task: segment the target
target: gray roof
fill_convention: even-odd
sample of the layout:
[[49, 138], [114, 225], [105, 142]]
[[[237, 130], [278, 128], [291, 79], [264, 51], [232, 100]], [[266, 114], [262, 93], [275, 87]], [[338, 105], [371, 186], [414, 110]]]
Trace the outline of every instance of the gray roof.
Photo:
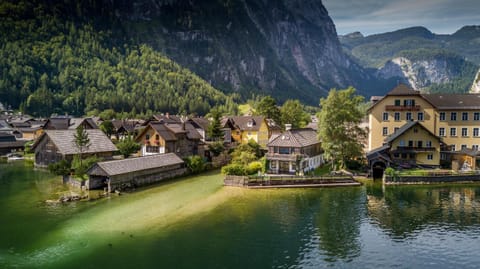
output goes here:
[[182, 159], [178, 157], [175, 153], [169, 153], [165, 154], [159, 154], [150, 156], [127, 159], [111, 161], [101, 162], [98, 163], [86, 172], [90, 175], [111, 176], [118, 175], [141, 171], [158, 168], [166, 166], [180, 164], [184, 163]]
[[[75, 138], [76, 130], [45, 130], [44, 134], [40, 137], [32, 147], [34, 150], [36, 147], [45, 136], [48, 136], [55, 145], [61, 154], [65, 155], [78, 154], [79, 151], [74, 142]], [[118, 150], [108, 137], [99, 129], [86, 129], [86, 131], [90, 140], [90, 147], [83, 153], [92, 153], [109, 152], [113, 152]]]
[[11, 126], [5, 121], [7, 120], [0, 120], [0, 131], [13, 131], [13, 127], [12, 129]]
[[449, 110], [447, 109], [457, 110], [480, 109], [480, 94], [425, 94], [421, 95], [434, 106], [438, 109], [443, 110]]
[[257, 131], [259, 130], [261, 125], [264, 120], [264, 116], [233, 116], [235, 117], [231, 117], [231, 119], [234, 123], [236, 125], [241, 129], [239, 130], [248, 131]]
[[387, 96], [396, 96], [413, 95], [420, 95], [420, 92], [415, 90], [408, 86], [404, 84], [399, 84], [393, 89], [389, 92], [388, 91]]
[[320, 143], [320, 141], [317, 137], [317, 132], [312, 129], [308, 128], [304, 128], [302, 129], [294, 129], [287, 131], [275, 138], [270, 141], [266, 146], [295, 147], [303, 147], [312, 145]]

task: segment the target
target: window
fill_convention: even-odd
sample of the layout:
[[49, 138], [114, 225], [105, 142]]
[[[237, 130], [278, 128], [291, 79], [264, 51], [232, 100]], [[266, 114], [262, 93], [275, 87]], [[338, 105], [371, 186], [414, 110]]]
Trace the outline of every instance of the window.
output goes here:
[[462, 150], [467, 148], [467, 145], [466, 144], [462, 144], [461, 147]]
[[463, 128], [462, 127], [461, 132], [462, 137], [467, 137], [468, 135], [468, 129], [467, 128]]
[[450, 128], [450, 136], [456, 136], [456, 128]]
[[446, 116], [445, 112], [440, 112], [439, 116], [440, 120], [441, 121], [445, 121], [446, 120]]
[[400, 106], [401, 102], [399, 99], [397, 99], [394, 101], [394, 105], [396, 106]]
[[399, 112], [395, 112], [394, 117], [395, 121], [400, 121], [400, 113]]
[[427, 148], [431, 148], [432, 146], [432, 141], [426, 141], [426, 146]]
[[146, 148], [146, 152], [151, 153], [159, 153], [159, 147], [157, 146], [147, 146]]
[[150, 139], [150, 135], [148, 134], [146, 134], [146, 140], [149, 140]]
[[457, 119], [457, 113], [455, 112], [451, 112], [450, 119], [452, 121], [456, 121]]
[[279, 150], [279, 154], [290, 154], [290, 148], [286, 147], [280, 147]]
[[413, 131], [414, 133], [418, 133], [418, 128], [414, 128]]
[[475, 150], [477, 150], [478, 152], [479, 146], [480, 145], [472, 145], [472, 149]]
[[408, 147], [413, 147], [413, 145], [414, 145], [412, 140], [409, 140], [408, 143]]
[[456, 151], [456, 145], [454, 144], [449, 147], [451, 147], [451, 151]]
[[406, 115], [406, 120], [408, 121], [412, 120], [412, 113], [411, 112], [407, 112]]
[[473, 135], [474, 137], [478, 137], [479, 135], [479, 128], [473, 128]]
[[419, 121], [423, 121], [424, 120], [424, 116], [423, 112], [418, 112], [417, 116], [417, 120]]
[[462, 121], [468, 121], [468, 112], [462, 112]]
[[433, 160], [433, 154], [428, 154], [427, 156], [427, 160]]
[[480, 113], [478, 112], [474, 112], [474, 121], [479, 121], [480, 119]]
[[383, 136], [387, 136], [388, 134], [388, 127], [383, 127], [383, 128], [382, 132]]
[[394, 127], [394, 133], [396, 133], [399, 129], [399, 127]]
[[419, 148], [423, 148], [423, 141], [417, 141], [417, 147]]
[[410, 107], [415, 106], [415, 100], [413, 99], [408, 99], [404, 100], [404, 106], [406, 106]]
[[439, 136], [444, 137], [445, 135], [445, 128], [441, 127], [443, 128], [439, 128]]
[[405, 141], [404, 140], [400, 140], [399, 142], [399, 146], [401, 147], [405, 146]]
[[384, 112], [383, 115], [383, 121], [388, 121], [389, 114], [387, 113], [389, 112]]

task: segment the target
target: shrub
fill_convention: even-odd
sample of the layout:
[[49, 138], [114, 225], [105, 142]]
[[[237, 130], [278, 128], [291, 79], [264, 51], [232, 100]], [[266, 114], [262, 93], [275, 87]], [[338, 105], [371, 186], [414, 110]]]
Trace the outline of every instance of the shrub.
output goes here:
[[208, 147], [210, 152], [216, 157], [220, 155], [223, 152], [225, 148], [223, 144], [223, 142], [215, 142], [211, 144], [210, 143]]
[[386, 168], [384, 172], [385, 174], [386, 175], [391, 177], [395, 177], [397, 174], [396, 170], [390, 167]]
[[61, 161], [54, 163], [48, 165], [48, 170], [52, 173], [56, 175], [58, 175], [65, 176], [70, 174], [71, 169], [71, 165], [68, 161], [64, 160], [61, 160]]
[[123, 158], [128, 158], [131, 154], [136, 152], [140, 150], [141, 148], [140, 144], [136, 143], [130, 136], [121, 141], [116, 145], [119, 150], [119, 153], [123, 155], [125, 157]]
[[258, 173], [258, 171], [261, 171], [263, 167], [262, 163], [258, 161], [254, 161], [256, 162], [250, 162], [252, 163], [248, 164], [246, 171], [248, 175], [250, 175]]
[[221, 170], [222, 174], [227, 175], [233, 175], [242, 176], [247, 175], [247, 172], [244, 166], [240, 164], [229, 164], [231, 165], [224, 166]]
[[101, 160], [101, 159], [95, 156], [92, 156], [82, 160], [80, 160], [79, 156], [74, 156], [71, 167], [74, 171], [74, 174], [79, 177], [85, 180], [85, 176], [87, 171], [92, 165]]
[[190, 156], [184, 159], [184, 160], [188, 169], [190, 170], [190, 172], [194, 174], [202, 172], [205, 170], [205, 162], [202, 157], [198, 156]]

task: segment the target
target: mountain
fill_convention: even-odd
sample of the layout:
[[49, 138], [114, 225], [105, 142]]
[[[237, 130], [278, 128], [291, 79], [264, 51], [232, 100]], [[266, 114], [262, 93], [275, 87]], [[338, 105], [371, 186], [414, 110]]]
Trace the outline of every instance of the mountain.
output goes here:
[[130, 2], [125, 1], [125, 5], [118, 8], [119, 17], [126, 32], [157, 49], [210, 82], [216, 87], [227, 93], [236, 92], [244, 96], [255, 94], [271, 94], [281, 101], [294, 97], [313, 105], [318, 105], [319, 97], [325, 95], [330, 88], [353, 85], [365, 90], [363, 83], [371, 78], [367, 72], [344, 54], [338, 39], [334, 24], [320, 0], [267, 0], [263, 1], [249, 0], [209, 0], [137, 1]]
[[451, 35], [437, 35], [423, 27], [414, 27], [387, 33], [372, 35], [365, 37], [359, 33], [348, 34], [339, 38], [345, 51], [355, 59], [363, 66], [367, 68], [377, 69], [376, 74], [379, 78], [389, 79], [396, 78], [411, 85], [415, 89], [421, 89], [432, 92], [465, 92], [469, 90], [473, 78], [480, 63], [480, 26], [466, 26]]
[[473, 93], [480, 93], [480, 70], [479, 70], [476, 75], [472, 85], [471, 88], [470, 92]]
[[[353, 85], [364, 95], [373, 95], [384, 90], [391, 81], [380, 81], [345, 54], [337, 37], [335, 26], [320, 0], [144, 0], [129, 1], [125, 0], [55, 1], [51, 0], [17, 1], [10, 0], [0, 3], [0, 21], [3, 59], [0, 65], [8, 74], [0, 79], [0, 101], [26, 110], [45, 109], [42, 113], [54, 112], [79, 114], [90, 111], [109, 109], [140, 112], [166, 110], [203, 113], [213, 105], [248, 99], [255, 95], [269, 94], [281, 102], [293, 97], [316, 107], [320, 97], [325, 95], [331, 87], [343, 88]], [[156, 76], [152, 69], [156, 64], [152, 61], [148, 62], [140, 48], [159, 61], [160, 68], [180, 64], [173, 69], [161, 69], [166, 76]], [[187, 68], [204, 80], [194, 87], [190, 82], [199, 80], [193, 75], [180, 78], [168, 76], [169, 72], [187, 72]], [[135, 69], [134, 81], [130, 81], [128, 68]], [[148, 89], [150, 95], [140, 94], [142, 87]], [[139, 64], [132, 62], [137, 55], [141, 58]], [[185, 99], [184, 92], [194, 92]], [[223, 93], [213, 93], [214, 87]], [[205, 86], [205, 81], [211, 84], [213, 88]], [[49, 100], [46, 105], [38, 100]], [[115, 78], [119, 73], [123, 78]]]

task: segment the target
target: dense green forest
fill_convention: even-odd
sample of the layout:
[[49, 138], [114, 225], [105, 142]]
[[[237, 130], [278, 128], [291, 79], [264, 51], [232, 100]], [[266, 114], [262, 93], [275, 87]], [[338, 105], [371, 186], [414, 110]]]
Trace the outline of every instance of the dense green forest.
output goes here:
[[[227, 96], [191, 72], [146, 45], [119, 38], [119, 33], [98, 29], [102, 22], [98, 20], [88, 19], [80, 19], [85, 12], [81, 4], [77, 4], [76, 17], [66, 18], [64, 10], [56, 10], [55, 5], [49, 6], [42, 2], [36, 3], [22, 1], [17, 3], [4, 2], [0, 3], [0, 67], [2, 71], [0, 77], [0, 102], [15, 109], [38, 116], [48, 116], [53, 113], [79, 115], [110, 109], [119, 112], [128, 112], [134, 115], [158, 112], [206, 114], [213, 106], [221, 106], [227, 111], [234, 109], [236, 96]], [[76, 3], [71, 3], [70, 7], [74, 8]]]

